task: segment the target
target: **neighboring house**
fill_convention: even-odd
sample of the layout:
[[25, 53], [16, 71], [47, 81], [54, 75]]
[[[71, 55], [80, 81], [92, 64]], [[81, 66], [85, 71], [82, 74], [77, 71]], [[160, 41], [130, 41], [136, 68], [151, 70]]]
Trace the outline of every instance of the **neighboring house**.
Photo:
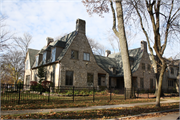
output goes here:
[[[53, 38], [47, 37], [47, 44], [41, 50], [37, 50], [29, 49], [26, 55], [25, 65], [25, 71], [24, 84], [28, 84], [32, 81], [37, 81], [40, 79], [37, 77], [38, 69], [39, 67], [44, 66], [47, 71], [45, 79], [53, 82], [55, 86], [68, 86], [85, 87], [92, 86], [96, 87], [99, 86], [103, 86], [124, 89], [124, 77], [123, 68], [121, 54], [120, 52], [113, 54], [108, 50], [106, 50], [106, 55], [104, 56], [94, 55], [89, 44], [86, 36], [86, 32], [85, 21], [77, 18], [76, 25], [76, 30], [64, 36], [58, 40], [54, 41]], [[151, 89], [156, 88], [156, 78], [153, 67], [152, 68], [150, 57], [147, 51], [147, 44], [145, 41], [141, 41], [141, 47], [136, 49], [129, 50], [129, 55], [131, 67], [132, 75], [132, 85], [134, 88]], [[167, 82], [169, 83], [164, 82], [163, 88], [168, 86], [174, 87], [174, 83]], [[177, 72], [173, 73], [177, 75]], [[168, 79], [171, 79], [170, 75]]]
[[[151, 66], [151, 62], [149, 58], [149, 54], [147, 52], [147, 44], [145, 41], [141, 41], [141, 47], [136, 49], [129, 50], [130, 61], [132, 74], [132, 86], [135, 88], [140, 88], [144, 89], [155, 88], [155, 75], [152, 67]], [[96, 60], [99, 66], [103, 68], [106, 72], [108, 72], [110, 77], [110, 81], [109, 83], [111, 86], [112, 87], [123, 89], [124, 87], [124, 80], [123, 75], [124, 77], [123, 68], [121, 54], [121, 53], [110, 54], [110, 51], [106, 51], [106, 57], [100, 56], [95, 55]]]
[[28, 49], [27, 54], [26, 52], [25, 66], [24, 82], [26, 85], [26, 83], [29, 84], [29, 83], [32, 79], [32, 67], [35, 60], [35, 56], [39, 51], [40, 50]]
[[[78, 87], [97, 86], [98, 84], [98, 78], [101, 78], [102, 82], [102, 85], [107, 86], [108, 88], [109, 84], [109, 75], [107, 72], [97, 65], [95, 58], [93, 54], [90, 46], [87, 39], [86, 34], [85, 25], [85, 21], [80, 19], [77, 19], [76, 24], [76, 30], [66, 35], [60, 39], [55, 41], [51, 38], [47, 37], [47, 45], [45, 46], [35, 54], [33, 58], [34, 62], [32, 66], [28, 75], [28, 71], [26, 72], [25, 77], [24, 83], [29, 85], [29, 74], [30, 76], [30, 80], [33, 81], [38, 81], [37, 72], [38, 74], [38, 69], [40, 66], [44, 66], [47, 70], [46, 77], [45, 79], [53, 82], [55, 86], [74, 86]], [[25, 62], [29, 61], [28, 57]]]
[[179, 91], [179, 82], [180, 78], [179, 71], [180, 67], [179, 69], [180, 64], [180, 60], [166, 59], [167, 67], [163, 77], [163, 81], [162, 88], [165, 89], [173, 89], [177, 91], [178, 93]]

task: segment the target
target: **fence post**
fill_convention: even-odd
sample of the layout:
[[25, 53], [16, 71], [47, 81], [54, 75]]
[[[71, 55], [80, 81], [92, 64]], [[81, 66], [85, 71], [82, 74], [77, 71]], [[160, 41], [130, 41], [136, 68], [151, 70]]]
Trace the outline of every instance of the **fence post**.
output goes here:
[[73, 103], [74, 101], [74, 85], [73, 87]]
[[95, 92], [94, 85], [93, 87], [93, 103], [94, 101], [94, 96]]
[[111, 94], [112, 90], [111, 92], [111, 84], [110, 86], [110, 102], [112, 98], [111, 97], [112, 97]]
[[49, 89], [48, 98], [48, 103], [50, 100], [50, 87], [49, 85]]
[[124, 89], [125, 101], [126, 99], [126, 88], [124, 88]]
[[18, 104], [20, 104], [20, 86], [19, 89], [17, 85], [17, 88], [19, 91], [18, 90], [19, 94]]

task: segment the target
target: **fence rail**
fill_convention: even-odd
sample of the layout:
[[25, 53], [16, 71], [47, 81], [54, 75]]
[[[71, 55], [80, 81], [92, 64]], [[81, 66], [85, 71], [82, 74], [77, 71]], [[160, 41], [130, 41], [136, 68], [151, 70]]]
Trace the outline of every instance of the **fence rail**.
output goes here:
[[[127, 99], [126, 94], [131, 91], [128, 89], [120, 89], [110, 88], [106, 89], [99, 87], [84, 87], [64, 86], [50, 86], [46, 87], [38, 86], [34, 86], [19, 84], [20, 85], [10, 84], [1, 84], [1, 102], [2, 104], [12, 102], [16, 102], [19, 104], [28, 103], [32, 103], [38, 101], [48, 101], [46, 102], [55, 101], [82, 101], [93, 101], [93, 102], [97, 100], [114, 100]], [[133, 94], [133, 98], [151, 98], [155, 97], [154, 92], [155, 94], [155, 89], [130, 89]], [[167, 93], [176, 93], [176, 91], [171, 89], [167, 89], [165, 90], [161, 90]]]

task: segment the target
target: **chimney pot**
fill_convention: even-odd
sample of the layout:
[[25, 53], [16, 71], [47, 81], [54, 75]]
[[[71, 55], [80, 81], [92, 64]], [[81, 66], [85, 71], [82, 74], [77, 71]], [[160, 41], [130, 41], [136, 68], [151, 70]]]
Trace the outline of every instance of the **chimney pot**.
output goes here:
[[53, 43], [54, 39], [50, 37], [47, 37], [46, 39], [47, 43], [47, 47], [52, 41]]
[[147, 52], [147, 42], [145, 41], [141, 41], [141, 50], [145, 50], [143, 51]]
[[105, 57], [106, 57], [110, 56], [108, 55], [112, 53], [111, 52], [110, 50], [106, 50], [105, 53]]
[[79, 19], [77, 19], [76, 22], [76, 31], [80, 32], [81, 33], [86, 34], [86, 24], [85, 20]]

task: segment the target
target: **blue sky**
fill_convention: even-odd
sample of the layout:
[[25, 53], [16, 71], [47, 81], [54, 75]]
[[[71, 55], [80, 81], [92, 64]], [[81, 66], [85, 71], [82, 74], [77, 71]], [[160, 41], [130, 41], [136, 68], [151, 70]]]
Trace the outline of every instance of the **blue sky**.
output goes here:
[[[110, 31], [112, 27], [112, 16], [111, 12], [107, 14], [104, 14], [104, 19], [95, 14], [89, 16], [84, 5], [82, 4], [81, 0], [1, 0], [1, 13], [5, 14], [9, 18], [5, 21], [11, 31], [15, 31], [16, 36], [21, 36], [25, 31], [31, 34], [33, 38], [30, 48], [37, 49], [41, 49], [46, 43], [46, 37], [50, 37], [54, 38], [60, 35], [71, 32], [75, 30], [76, 20], [78, 18], [86, 20], [86, 32], [87, 36], [94, 39], [103, 45], [104, 45], [105, 49], [112, 49], [108, 40], [108, 31]], [[138, 34], [131, 40], [131, 44], [130, 49], [140, 47], [140, 40], [146, 40], [142, 32], [137, 31]], [[179, 48], [180, 44], [176, 43], [177, 44], [172, 44], [168, 46], [165, 52], [166, 57], [174, 56], [178, 52], [180, 51], [177, 47]]]

